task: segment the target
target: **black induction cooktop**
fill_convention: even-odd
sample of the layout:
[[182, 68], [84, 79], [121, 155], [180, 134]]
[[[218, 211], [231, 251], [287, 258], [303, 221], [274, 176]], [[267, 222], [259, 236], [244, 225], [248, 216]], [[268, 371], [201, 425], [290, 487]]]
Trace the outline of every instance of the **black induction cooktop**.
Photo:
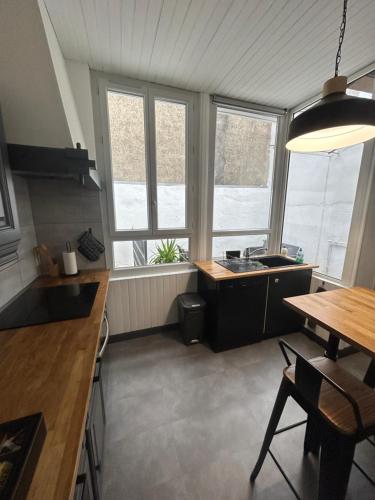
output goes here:
[[0, 330], [8, 329], [47, 323], [74, 319], [89, 316], [94, 302], [99, 284], [97, 281], [92, 283], [63, 285], [55, 287], [43, 287], [39, 288], [33, 287], [28, 288], [12, 301], [0, 314]]

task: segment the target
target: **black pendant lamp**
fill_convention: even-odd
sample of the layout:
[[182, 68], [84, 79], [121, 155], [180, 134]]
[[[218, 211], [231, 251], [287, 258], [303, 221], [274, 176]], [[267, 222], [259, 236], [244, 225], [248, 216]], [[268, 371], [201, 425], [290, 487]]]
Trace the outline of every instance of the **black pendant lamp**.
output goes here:
[[346, 24], [347, 4], [348, 0], [344, 0], [343, 15], [340, 30], [339, 46], [336, 57], [335, 76], [324, 83], [321, 101], [293, 119], [290, 125], [288, 140], [286, 147], [289, 151], [302, 152], [327, 151], [341, 148], [364, 142], [375, 137], [375, 100], [346, 95], [347, 77], [338, 75], [338, 69], [341, 58], [341, 49], [344, 37]]

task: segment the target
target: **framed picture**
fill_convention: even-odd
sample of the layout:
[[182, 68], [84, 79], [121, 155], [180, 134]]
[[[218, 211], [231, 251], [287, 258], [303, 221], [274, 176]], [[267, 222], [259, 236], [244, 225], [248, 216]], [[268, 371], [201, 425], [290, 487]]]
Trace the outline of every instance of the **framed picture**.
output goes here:
[[42, 413], [36, 414], [0, 424], [0, 500], [20, 500], [25, 498], [31, 482], [46, 435], [46, 429]]

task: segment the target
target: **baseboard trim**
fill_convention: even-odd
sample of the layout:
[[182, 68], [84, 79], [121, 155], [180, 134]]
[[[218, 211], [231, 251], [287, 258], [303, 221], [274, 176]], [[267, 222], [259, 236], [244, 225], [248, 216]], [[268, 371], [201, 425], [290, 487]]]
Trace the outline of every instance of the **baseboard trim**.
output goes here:
[[165, 331], [169, 331], [178, 328], [178, 323], [174, 323], [172, 324], [164, 325], [150, 328], [117, 334], [111, 335], [108, 340], [108, 343], [113, 343], [130, 340], [143, 337], [149, 336], [160, 333]]
[[[309, 328], [304, 326], [301, 331], [311, 340], [315, 342], [326, 350], [328, 343], [326, 340], [319, 336], [313, 331]], [[359, 352], [355, 347], [351, 346], [348, 346], [342, 349], [339, 349], [338, 354], [338, 358], [342, 358], [356, 353]]]
[[[171, 324], [163, 325], [159, 326], [130, 332], [126, 332], [118, 334], [110, 335], [108, 343], [113, 343], [130, 340], [143, 337], [154, 335], [162, 332], [174, 330], [178, 328], [179, 324], [177, 323], [173, 323]], [[305, 334], [309, 339], [315, 342], [323, 348], [326, 349], [328, 344], [326, 340], [319, 336], [314, 332], [310, 328], [303, 326], [301, 332]], [[352, 346], [348, 346], [343, 349], [339, 350], [338, 354], [338, 358], [342, 358], [359, 352], [357, 349]]]

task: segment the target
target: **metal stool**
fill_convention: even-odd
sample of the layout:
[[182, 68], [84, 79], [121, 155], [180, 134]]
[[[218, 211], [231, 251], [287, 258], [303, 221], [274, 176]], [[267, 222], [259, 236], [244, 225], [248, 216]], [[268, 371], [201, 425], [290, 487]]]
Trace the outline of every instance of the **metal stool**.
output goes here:
[[[375, 392], [364, 383], [342, 369], [332, 360], [322, 357], [307, 360], [284, 340], [279, 340], [280, 347], [287, 363], [266, 433], [259, 457], [250, 477], [251, 482], [255, 481], [268, 451], [297, 499], [301, 499], [279, 463], [270, 449], [273, 436], [307, 422], [304, 449], [305, 454], [311, 451], [318, 452], [321, 447], [318, 500], [343, 500], [346, 494], [352, 463], [359, 469], [375, 487], [374, 482], [353, 459], [356, 444], [365, 439], [374, 444], [368, 437], [375, 433]], [[308, 419], [278, 430], [277, 426], [289, 395], [308, 413]], [[296, 363], [292, 364], [287, 354], [286, 348], [296, 356]]]

